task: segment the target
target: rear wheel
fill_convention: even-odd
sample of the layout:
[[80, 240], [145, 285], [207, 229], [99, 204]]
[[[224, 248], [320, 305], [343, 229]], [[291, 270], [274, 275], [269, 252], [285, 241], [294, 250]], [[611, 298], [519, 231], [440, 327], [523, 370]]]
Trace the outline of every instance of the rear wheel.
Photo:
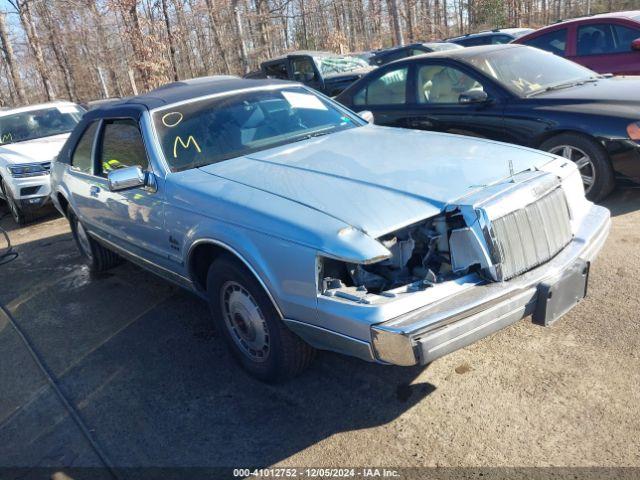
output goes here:
[[255, 377], [266, 382], [279, 382], [292, 378], [304, 371], [314, 358], [315, 350], [299, 338], [285, 326], [271, 300], [252, 274], [241, 264], [234, 259], [226, 256], [215, 261], [209, 269], [207, 280], [207, 292], [216, 327], [221, 333], [234, 356], [246, 371]]
[[92, 272], [100, 272], [105, 271], [115, 266], [120, 263], [121, 259], [118, 255], [106, 248], [91, 237], [87, 232], [84, 226], [73, 212], [69, 211], [68, 217], [73, 237], [80, 252], [85, 262], [89, 267]]
[[573, 161], [579, 169], [582, 178], [586, 197], [593, 201], [597, 201], [606, 197], [613, 189], [615, 185], [614, 173], [607, 155], [603, 148], [595, 141], [587, 137], [577, 134], [567, 133], [553, 137], [542, 144], [539, 149], [564, 157]]

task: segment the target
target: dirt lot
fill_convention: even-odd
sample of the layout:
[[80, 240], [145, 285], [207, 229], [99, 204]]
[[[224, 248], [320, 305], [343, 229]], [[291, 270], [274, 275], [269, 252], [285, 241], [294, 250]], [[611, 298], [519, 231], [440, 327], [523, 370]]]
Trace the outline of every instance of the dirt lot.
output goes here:
[[[304, 376], [284, 386], [270, 387], [248, 378], [234, 363], [212, 326], [204, 302], [127, 263], [102, 276], [91, 277], [80, 261], [65, 220], [54, 216], [17, 230], [7, 216], [2, 220], [21, 256], [13, 262], [0, 268], [0, 302], [12, 313], [111, 463], [123, 466], [640, 466], [640, 360], [638, 350], [640, 342], [640, 190], [619, 190], [606, 203], [614, 215], [612, 235], [591, 272], [590, 297], [550, 329], [525, 321], [422, 368], [383, 367], [323, 352]], [[0, 466], [101, 465], [100, 460], [43, 377], [4, 314], [0, 316]]]

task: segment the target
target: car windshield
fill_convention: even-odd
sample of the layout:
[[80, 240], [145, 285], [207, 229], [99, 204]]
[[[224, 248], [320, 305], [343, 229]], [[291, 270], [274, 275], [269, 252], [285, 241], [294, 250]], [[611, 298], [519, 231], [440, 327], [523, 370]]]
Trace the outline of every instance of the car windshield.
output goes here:
[[466, 61], [496, 80], [510, 90], [518, 95], [527, 96], [563, 86], [571, 86], [583, 81], [598, 78], [598, 74], [575, 63], [548, 52], [531, 47], [519, 47], [515, 48], [507, 48], [481, 54], [474, 57], [467, 58]]
[[452, 50], [456, 49], [460, 49], [464, 48], [463, 46], [453, 43], [446, 42], [442, 42], [440, 43], [432, 43], [426, 44], [426, 46], [435, 52], [442, 51]]
[[193, 101], [185, 104], [163, 108], [153, 113], [153, 120], [163, 152], [172, 171], [179, 171], [215, 163], [261, 150], [364, 125], [364, 122], [332, 102], [302, 87], [289, 87], [282, 89], [245, 91], [240, 93]]
[[324, 57], [313, 57], [320, 71], [323, 76], [329, 74], [346, 72], [369, 67], [369, 64], [364, 60], [360, 58], [349, 56], [328, 56]]
[[70, 132], [80, 120], [84, 112], [80, 107], [73, 105], [60, 105], [60, 106], [45, 108], [0, 116], [0, 145], [3, 145], [31, 140]]

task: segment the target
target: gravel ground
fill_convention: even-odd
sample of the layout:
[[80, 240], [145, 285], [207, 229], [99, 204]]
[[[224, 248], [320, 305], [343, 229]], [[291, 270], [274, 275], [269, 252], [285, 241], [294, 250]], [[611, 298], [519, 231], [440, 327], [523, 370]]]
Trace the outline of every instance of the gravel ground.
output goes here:
[[[93, 278], [81, 264], [64, 219], [53, 216], [9, 233], [21, 257], [0, 269], [0, 300], [12, 313], [109, 460], [116, 466], [461, 466], [476, 467], [487, 466], [640, 466], [640, 361], [637, 347], [640, 342], [640, 190], [622, 189], [605, 202], [614, 215], [612, 234], [591, 271], [589, 297], [551, 328], [542, 328], [526, 320], [422, 368], [384, 367], [323, 352], [305, 375], [284, 386], [266, 386], [247, 377], [234, 363], [210, 323], [206, 306], [198, 299], [127, 263], [106, 274]], [[100, 461], [43, 377], [4, 315], [0, 319], [0, 466], [100, 466]], [[3, 218], [0, 225], [12, 229], [10, 218]]]

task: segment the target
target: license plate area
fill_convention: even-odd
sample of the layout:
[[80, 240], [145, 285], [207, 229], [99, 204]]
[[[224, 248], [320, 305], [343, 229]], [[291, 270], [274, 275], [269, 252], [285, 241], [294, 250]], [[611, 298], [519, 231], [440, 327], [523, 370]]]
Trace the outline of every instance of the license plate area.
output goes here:
[[535, 310], [533, 316], [533, 322], [544, 326], [548, 326], [566, 313], [584, 298], [587, 294], [587, 290], [590, 262], [583, 260], [578, 260], [569, 268], [564, 272], [560, 278], [552, 282], [547, 282], [541, 283], [538, 287], [538, 296]]

